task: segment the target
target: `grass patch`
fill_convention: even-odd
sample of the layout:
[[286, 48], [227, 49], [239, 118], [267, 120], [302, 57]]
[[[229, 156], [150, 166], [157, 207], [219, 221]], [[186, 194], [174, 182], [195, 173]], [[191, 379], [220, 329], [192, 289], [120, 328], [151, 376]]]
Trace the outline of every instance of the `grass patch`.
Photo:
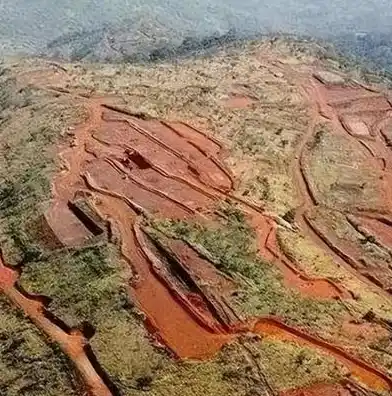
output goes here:
[[374, 168], [367, 158], [365, 152], [355, 149], [349, 136], [321, 133], [324, 128], [320, 126], [313, 142], [311, 143], [312, 149], [307, 159], [306, 172], [313, 189], [321, 204], [334, 208], [360, 207], [375, 210], [379, 210], [383, 208], [382, 198], [382, 190], [376, 182], [381, 176], [380, 172]]
[[55, 144], [60, 141], [66, 128], [79, 122], [85, 117], [84, 109], [69, 103], [65, 99], [51, 97], [38, 90], [30, 89], [17, 89], [14, 79], [8, 78], [1, 89], [0, 124], [0, 232], [2, 248], [11, 263], [19, 263], [37, 259], [41, 252], [34, 242], [34, 237], [29, 234], [30, 227], [46, 207], [50, 196], [50, 181], [56, 168], [55, 155]]
[[26, 263], [21, 278], [21, 285], [31, 292], [41, 293], [54, 299], [48, 308], [69, 325], [77, 327], [87, 323], [95, 328], [95, 334], [90, 342], [100, 362], [120, 389], [126, 390], [137, 387], [138, 378], [152, 376], [154, 372], [162, 366], [165, 357], [154, 350], [146, 336], [142, 325], [135, 315], [125, 289], [125, 281], [122, 277], [122, 269], [117, 255], [108, 245], [90, 247], [67, 253], [63, 253], [45, 260]]
[[325, 354], [316, 352], [312, 349], [289, 342], [285, 342], [266, 338], [261, 341], [258, 349], [260, 354], [259, 361], [265, 369], [265, 373], [275, 388], [281, 390], [310, 386], [319, 383], [336, 383], [343, 379], [345, 368], [334, 359]]
[[72, 370], [66, 359], [56, 346], [48, 343], [23, 314], [10, 306], [4, 297], [0, 296], [0, 394], [6, 396], [78, 396], [78, 385], [72, 374]]
[[170, 237], [184, 240], [201, 246], [208, 251], [212, 258], [215, 266], [221, 271], [234, 275], [239, 274], [249, 280], [239, 293], [237, 300], [240, 310], [249, 315], [278, 315], [292, 324], [322, 329], [331, 326], [345, 311], [338, 301], [323, 301], [305, 297], [293, 290], [286, 288], [280, 273], [275, 267], [258, 255], [257, 251], [254, 231], [247, 223], [244, 214], [231, 204], [225, 203], [220, 208], [222, 216], [219, 226], [209, 227], [196, 223], [173, 220], [156, 220], [150, 222], [150, 231], [156, 230], [164, 233]]
[[125, 291], [125, 285], [118, 257], [115, 252], [106, 246], [95, 246], [49, 259], [25, 264], [21, 280], [22, 285], [30, 291], [42, 293], [54, 299], [49, 309], [69, 324], [76, 326], [84, 321], [94, 326], [95, 332], [90, 343], [100, 363], [121, 392], [127, 395], [138, 395], [142, 390], [148, 395], [220, 395], [222, 391], [229, 395], [245, 395], [243, 388], [231, 383], [223, 375], [225, 364], [220, 357], [211, 361], [199, 364], [187, 362], [177, 363], [152, 345], [142, 324], [139, 313], [131, 304]]

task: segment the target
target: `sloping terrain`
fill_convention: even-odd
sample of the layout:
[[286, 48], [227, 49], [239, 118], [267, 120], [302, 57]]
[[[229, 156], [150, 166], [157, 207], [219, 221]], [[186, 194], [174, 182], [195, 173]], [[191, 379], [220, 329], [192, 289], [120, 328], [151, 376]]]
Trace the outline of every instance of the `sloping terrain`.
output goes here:
[[[390, 339], [392, 322], [391, 285], [390, 144], [391, 103], [386, 88], [365, 86], [357, 75], [339, 72], [335, 60], [317, 60], [311, 47], [282, 39], [249, 43], [208, 57], [151, 65], [59, 64], [42, 60], [23, 60], [3, 66], [1, 100], [1, 243], [0, 286], [4, 300], [24, 316], [20, 329], [33, 324], [56, 354], [36, 355], [38, 374], [46, 359], [58, 359], [41, 394], [134, 395], [205, 395], [386, 395], [391, 393], [392, 347]], [[28, 381], [11, 367], [0, 384], [6, 395], [18, 394], [20, 382]], [[28, 352], [37, 340], [25, 339]]]

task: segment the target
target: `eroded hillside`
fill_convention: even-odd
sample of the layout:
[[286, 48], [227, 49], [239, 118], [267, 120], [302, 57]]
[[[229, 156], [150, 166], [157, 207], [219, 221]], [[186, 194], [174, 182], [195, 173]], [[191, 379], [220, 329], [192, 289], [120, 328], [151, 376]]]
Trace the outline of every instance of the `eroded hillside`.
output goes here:
[[381, 86], [366, 86], [354, 72], [341, 73], [335, 60], [318, 60], [312, 47], [281, 39], [251, 43], [206, 57], [151, 65], [59, 64], [42, 60], [22, 60], [5, 64], [2, 70], [0, 131], [1, 135], [0, 200], [2, 254], [0, 272], [2, 310], [0, 388], [7, 395], [130, 395], [143, 393], [150, 395], [388, 395], [392, 388], [391, 300], [392, 220], [390, 197], [392, 108], [387, 90]]

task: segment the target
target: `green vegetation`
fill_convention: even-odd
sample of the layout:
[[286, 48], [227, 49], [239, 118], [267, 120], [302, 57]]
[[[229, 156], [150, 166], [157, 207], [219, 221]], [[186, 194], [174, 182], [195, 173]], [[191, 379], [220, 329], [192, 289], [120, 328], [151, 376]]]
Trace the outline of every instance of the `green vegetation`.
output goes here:
[[[74, 250], [47, 251], [39, 244], [34, 233], [34, 223], [47, 207], [50, 196], [50, 180], [55, 169], [55, 143], [59, 142], [68, 126], [80, 122], [84, 115], [83, 109], [76, 107], [65, 100], [34, 89], [18, 91], [14, 81], [6, 72], [7, 84], [1, 85], [1, 103], [2, 109], [0, 127], [1, 146], [0, 169], [0, 189], [1, 245], [9, 264], [23, 263], [23, 268], [20, 284], [27, 291], [45, 295], [52, 298], [49, 310], [68, 325], [81, 328], [90, 339], [90, 344], [100, 364], [120, 391], [127, 395], [138, 395], [141, 389], [152, 395], [219, 395], [222, 391], [230, 395], [245, 394], [245, 390], [225, 379], [222, 373], [225, 364], [219, 358], [202, 364], [186, 363], [176, 364], [163, 352], [153, 346], [142, 323], [143, 315], [133, 307], [126, 291], [125, 271], [115, 249], [105, 244]], [[1, 325], [12, 326], [13, 331], [1, 332], [6, 342], [1, 344], [5, 354], [0, 366], [2, 392], [7, 386], [6, 396], [27, 395], [48, 396], [74, 394], [65, 385], [66, 374], [72, 372], [68, 367], [59, 366], [65, 356], [53, 345], [55, 356], [51, 357], [51, 347], [47, 347], [44, 340], [36, 341], [30, 333], [34, 328], [31, 324], [25, 332], [24, 318], [17, 315], [14, 319], [8, 315], [0, 317]], [[13, 356], [24, 361], [18, 366], [14, 365], [17, 361]], [[22, 344], [23, 354], [16, 348]], [[45, 376], [50, 376], [52, 383]]]
[[[174, 362], [162, 349], [154, 347], [143, 325], [143, 315], [129, 298], [127, 272], [114, 246], [104, 243], [79, 249], [48, 252], [37, 242], [33, 225], [49, 204], [50, 182], [56, 164], [54, 148], [68, 127], [84, 118], [83, 110], [60, 95], [53, 95], [32, 88], [20, 90], [8, 70], [0, 69], [0, 74], [6, 83], [0, 85], [0, 224], [1, 244], [9, 263], [23, 263], [21, 284], [27, 291], [46, 295], [52, 299], [48, 309], [69, 325], [81, 328], [90, 339], [90, 344], [101, 366], [123, 395], [139, 395], [141, 391], [149, 396], [173, 395], [190, 396], [218, 395], [243, 396], [263, 394], [265, 382], [257, 378], [255, 365], [249, 363], [242, 340], [234, 341], [209, 362]], [[307, 114], [298, 90], [271, 66], [261, 65], [258, 55], [272, 43], [253, 44], [243, 54], [234, 52], [228, 61], [228, 54], [223, 52], [212, 59], [198, 59], [175, 65], [132, 66], [92, 65], [88, 68], [68, 65], [69, 89], [82, 87], [84, 91], [120, 93], [130, 109], [164, 118], [188, 121], [222, 138], [231, 150], [227, 163], [244, 182], [239, 190], [248, 191], [249, 198], [265, 200], [290, 222], [295, 212], [286, 210], [296, 204], [288, 171], [288, 158], [306, 126]], [[307, 298], [285, 286], [278, 270], [258, 255], [254, 232], [247, 223], [244, 214], [228, 202], [220, 206], [221, 222], [213, 226], [169, 220], [148, 222], [150, 233], [158, 231], [203, 247], [218, 269], [237, 278], [241, 287], [232, 297], [243, 316], [280, 315], [287, 322], [321, 332], [339, 322], [346, 312], [338, 301], [319, 301]], [[73, 379], [66, 376], [71, 371], [58, 349], [31, 335], [35, 328], [17, 313], [15, 320], [4, 307], [0, 315], [0, 393], [7, 387], [13, 391], [5, 396], [27, 395], [40, 396], [74, 395]], [[341, 378], [341, 368], [328, 358], [294, 344], [270, 340], [266, 338], [253, 343], [255, 359], [277, 390], [320, 381], [332, 381]], [[245, 109], [227, 109], [223, 102], [235, 89], [255, 99], [255, 104]], [[318, 146], [324, 146], [322, 135]], [[37, 384], [37, 392], [29, 383]], [[80, 47], [80, 57], [86, 48]]]
[[277, 389], [291, 389], [304, 386], [304, 387], [319, 383], [335, 383], [340, 381], [343, 377], [346, 370], [332, 358], [324, 354], [315, 352], [315, 350], [307, 347], [301, 347], [294, 343], [280, 341], [269, 339], [263, 339], [258, 348], [260, 355], [260, 360], [262, 367], [264, 367], [266, 376], [270, 379], [272, 385]]
[[83, 327], [84, 323], [93, 327], [95, 334], [90, 342], [99, 361], [109, 374], [114, 382], [122, 389], [137, 388], [139, 378], [151, 376], [153, 372], [162, 366], [165, 357], [154, 351], [144, 333], [143, 327], [132, 308], [125, 290], [125, 280], [121, 276], [123, 271], [118, 256], [106, 245], [80, 249], [74, 252], [63, 252], [38, 261], [25, 263], [21, 279], [21, 285], [30, 292], [41, 293], [54, 299], [49, 309], [69, 325], [75, 327]]
[[30, 89], [18, 89], [15, 80], [7, 72], [3, 77], [3, 82], [0, 89], [0, 143], [0, 234], [3, 238], [2, 247], [10, 263], [24, 262], [36, 259], [41, 253], [34, 240], [34, 236], [29, 233], [33, 228], [34, 224], [45, 208], [50, 197], [50, 180], [55, 170], [54, 152], [54, 144], [60, 141], [62, 136], [69, 125], [78, 123], [84, 116], [83, 109], [60, 99], [50, 97], [38, 90]]
[[357, 59], [369, 68], [376, 70], [390, 78], [392, 77], [392, 59], [391, 34], [381, 32], [379, 33], [376, 32], [372, 33], [365, 33], [356, 35], [352, 33], [339, 36], [333, 39], [336, 46], [344, 51], [346, 55]]
[[78, 384], [72, 375], [73, 371], [63, 354], [59, 351], [55, 345], [49, 344], [28, 320], [17, 310], [10, 306], [4, 297], [0, 296], [0, 394], [6, 396], [78, 396]]
[[207, 227], [197, 223], [171, 220], [160, 220], [150, 221], [150, 231], [156, 230], [164, 233], [173, 238], [181, 239], [201, 246], [208, 251], [218, 269], [232, 275], [239, 274], [248, 280], [242, 284], [243, 289], [239, 291], [237, 302], [241, 310], [248, 315], [276, 315], [285, 319], [290, 323], [303, 326], [307, 326], [313, 329], [325, 329], [334, 324], [345, 312], [343, 306], [337, 301], [321, 301], [305, 297], [294, 290], [286, 288], [280, 273], [272, 264], [265, 261], [257, 254], [257, 250], [254, 231], [247, 223], [244, 214], [232, 204], [225, 202], [220, 206], [221, 218], [219, 226], [213, 227]]
[[21, 280], [23, 287], [30, 291], [42, 293], [54, 299], [49, 309], [69, 324], [75, 326], [85, 323], [91, 324], [95, 330], [90, 343], [99, 362], [119, 389], [127, 395], [138, 395], [142, 389], [146, 395], [187, 395], [191, 396], [220, 395], [222, 391], [229, 395], [246, 395], [245, 390], [225, 377], [223, 373], [226, 366], [224, 353], [211, 361], [197, 364], [188, 362], [176, 363], [163, 352], [155, 348], [148, 337], [141, 321], [143, 315], [133, 308], [126, 294], [124, 281], [121, 277], [122, 270], [117, 254], [104, 246], [97, 246], [66, 254], [62, 253], [58, 257], [52, 256], [48, 261], [30, 262], [25, 265]]

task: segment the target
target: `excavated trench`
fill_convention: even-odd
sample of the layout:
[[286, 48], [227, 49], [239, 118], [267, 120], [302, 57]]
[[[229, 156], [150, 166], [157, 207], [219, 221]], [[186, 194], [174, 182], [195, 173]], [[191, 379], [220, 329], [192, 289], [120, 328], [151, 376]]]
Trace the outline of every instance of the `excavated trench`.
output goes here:
[[[133, 274], [130, 291], [133, 300], [144, 313], [146, 328], [178, 358], [204, 359], [211, 357], [226, 343], [242, 334], [249, 332], [305, 345], [332, 356], [364, 384], [373, 390], [392, 390], [392, 381], [384, 372], [349, 354], [343, 349], [272, 318], [243, 319], [229, 303], [230, 294], [235, 288], [234, 280], [221, 275], [212, 263], [194, 247], [178, 241], [167, 240], [163, 243], [152, 237], [142, 223], [143, 218], [153, 215], [159, 218], [196, 220], [207, 223], [211, 220], [211, 212], [220, 200], [230, 198], [237, 202], [256, 231], [260, 254], [280, 268], [287, 286], [297, 288], [306, 295], [319, 298], [350, 298], [350, 293], [328, 279], [312, 279], [305, 274], [279, 250], [276, 238], [276, 225], [273, 219], [254, 204], [234, 195], [235, 179], [219, 158], [222, 148], [221, 144], [195, 128], [180, 122], [167, 122], [138, 118], [114, 106], [106, 105], [103, 99], [84, 98], [84, 102], [89, 111], [89, 120], [75, 130], [75, 142], [69, 147], [61, 148], [61, 156], [66, 169], [56, 177], [53, 183], [53, 204], [43, 219], [55, 240], [52, 246], [82, 246], [87, 242], [115, 234], [124, 260], [129, 264]], [[19, 275], [2, 264], [0, 268], [0, 287], [13, 303], [21, 308], [48, 337], [58, 344], [74, 364], [91, 395], [108, 395], [116, 393], [99, 366], [85, 337], [79, 332], [59, 327], [54, 317], [48, 317], [42, 302], [37, 303], [32, 296], [21, 294], [15, 286]], [[310, 128], [300, 145], [294, 169], [305, 202], [297, 214], [298, 223], [303, 227], [306, 210], [316, 205], [306, 185], [305, 173], [301, 169], [301, 159], [308, 139], [312, 138], [314, 130]]]

